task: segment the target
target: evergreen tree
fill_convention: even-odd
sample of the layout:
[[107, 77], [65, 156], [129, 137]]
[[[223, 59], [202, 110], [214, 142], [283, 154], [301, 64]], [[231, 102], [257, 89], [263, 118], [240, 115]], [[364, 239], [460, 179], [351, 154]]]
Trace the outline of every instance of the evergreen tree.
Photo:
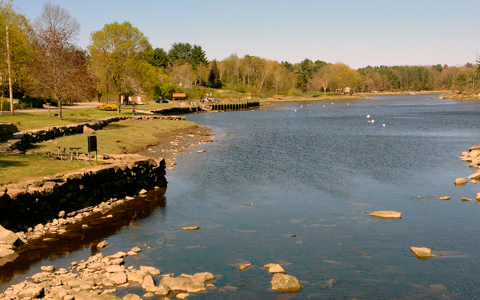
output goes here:
[[208, 82], [210, 87], [213, 88], [220, 88], [222, 87], [222, 83], [221, 82], [216, 60], [213, 60], [212, 63], [211, 69], [208, 78]]

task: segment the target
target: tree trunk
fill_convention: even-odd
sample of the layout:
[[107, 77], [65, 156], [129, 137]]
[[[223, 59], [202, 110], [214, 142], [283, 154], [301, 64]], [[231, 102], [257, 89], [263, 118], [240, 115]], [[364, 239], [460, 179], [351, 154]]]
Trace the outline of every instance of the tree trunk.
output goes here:
[[63, 120], [62, 119], [62, 105], [60, 100], [57, 100], [58, 106], [58, 114], [57, 119]]
[[121, 95], [118, 95], [118, 101], [117, 110], [117, 114], [120, 114], [121, 112]]

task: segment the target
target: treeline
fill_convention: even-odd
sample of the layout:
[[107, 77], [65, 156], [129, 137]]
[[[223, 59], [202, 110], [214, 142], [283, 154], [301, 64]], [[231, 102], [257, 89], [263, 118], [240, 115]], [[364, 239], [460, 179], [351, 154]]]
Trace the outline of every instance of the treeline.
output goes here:
[[140, 30], [128, 22], [106, 24], [102, 29], [91, 33], [91, 42], [85, 50], [75, 44], [81, 26], [69, 13], [59, 6], [46, 3], [40, 16], [31, 22], [13, 9], [13, 0], [0, 0], [0, 53], [7, 54], [7, 29], [8, 25], [10, 69], [9, 74], [7, 60], [0, 60], [0, 95], [8, 98], [9, 90], [8, 78], [12, 78], [14, 98], [33, 99], [42, 98], [62, 105], [69, 102], [96, 99], [105, 102], [120, 101], [121, 97], [143, 94], [152, 99], [160, 97], [169, 98], [176, 92], [184, 92], [191, 98], [202, 98], [213, 89], [231, 90], [236, 96], [247, 92], [254, 96], [305, 95], [309, 92], [326, 93], [440, 90], [448, 89], [460, 93], [476, 93], [478, 89], [479, 70], [477, 62], [460, 67], [443, 65], [425, 66], [393, 66], [367, 67], [356, 70], [342, 63], [331, 63], [306, 59], [299, 63], [279, 62], [251, 55], [238, 57], [235, 53], [220, 61], [208, 61], [206, 53], [201, 46], [187, 43], [174, 43], [168, 51], [161, 48], [154, 48]]

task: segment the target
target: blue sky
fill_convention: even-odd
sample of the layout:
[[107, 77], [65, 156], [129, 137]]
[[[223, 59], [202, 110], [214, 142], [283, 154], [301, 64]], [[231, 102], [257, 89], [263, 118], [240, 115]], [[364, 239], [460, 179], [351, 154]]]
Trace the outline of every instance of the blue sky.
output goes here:
[[[235, 52], [240, 58], [247, 54], [275, 60], [297, 63], [306, 58], [334, 63], [342, 62], [354, 68], [359, 68], [369, 65], [428, 65], [435, 64], [462, 65], [468, 62], [474, 63], [477, 51], [480, 55], [480, 0], [356, 0], [291, 1], [281, 0], [245, 0], [233, 1], [201, 0], [52, 0], [51, 3], [60, 5], [81, 23], [81, 33], [78, 43], [83, 49], [89, 44], [91, 32], [99, 30], [107, 23], [128, 21], [143, 32], [153, 46], [163, 48], [168, 51], [174, 42], [186, 42], [202, 46], [209, 60], [221, 60]], [[17, 11], [32, 20], [38, 17], [45, 2], [41, 0], [14, 0]]]

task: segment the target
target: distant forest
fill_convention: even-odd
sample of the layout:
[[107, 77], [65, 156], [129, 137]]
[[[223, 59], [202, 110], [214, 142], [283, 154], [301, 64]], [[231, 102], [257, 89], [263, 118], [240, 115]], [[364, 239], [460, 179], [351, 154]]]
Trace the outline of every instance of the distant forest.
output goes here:
[[220, 89], [236, 95], [248, 94], [255, 97], [290, 96], [300, 96], [315, 93], [374, 92], [389, 92], [450, 90], [459, 94], [478, 94], [479, 73], [478, 61], [460, 66], [449, 66], [440, 64], [428, 66], [369, 66], [355, 70], [341, 62], [331, 63], [319, 60], [313, 61], [307, 58], [300, 63], [280, 62], [252, 55], [238, 56], [234, 53], [222, 60], [208, 60], [207, 55], [201, 46], [188, 43], [174, 43], [170, 49], [154, 48], [140, 30], [128, 22], [106, 24], [103, 28], [91, 33], [91, 41], [86, 50], [79, 47], [74, 42], [79, 35], [80, 25], [73, 16], [59, 6], [46, 3], [40, 16], [34, 20], [29, 20], [15, 11], [12, 0], [0, 0], [0, 54], [6, 58], [0, 60], [0, 96], [9, 97], [9, 78], [11, 78], [15, 98], [30, 97], [46, 98], [59, 103], [97, 99], [101, 101], [118, 100], [122, 96], [145, 94], [150, 100], [160, 97], [171, 99], [174, 92], [185, 92], [190, 100], [205, 97], [214, 89]]

